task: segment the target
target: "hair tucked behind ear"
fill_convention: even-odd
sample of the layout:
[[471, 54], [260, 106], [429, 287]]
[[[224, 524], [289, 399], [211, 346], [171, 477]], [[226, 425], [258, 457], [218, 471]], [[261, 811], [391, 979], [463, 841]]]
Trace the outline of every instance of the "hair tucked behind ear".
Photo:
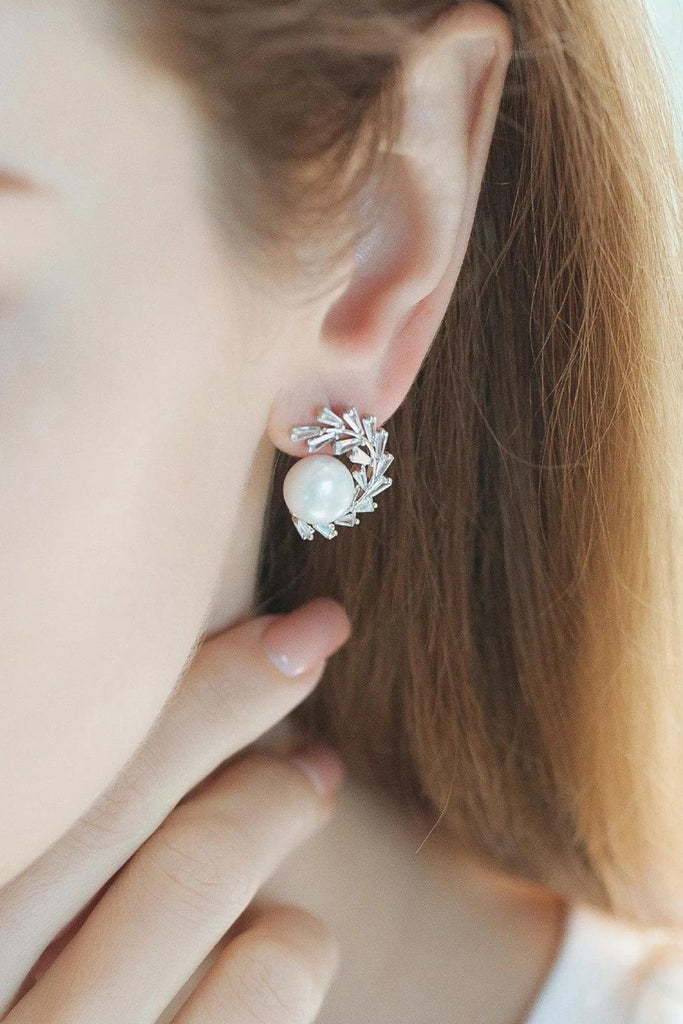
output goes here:
[[[292, 460], [279, 453], [259, 572], [262, 608], [280, 612], [321, 593], [338, 597], [354, 620], [355, 637], [328, 665], [326, 680], [295, 713], [301, 727], [339, 748], [351, 773], [432, 814], [467, 849], [502, 868], [641, 920], [683, 922], [683, 682], [681, 670], [680, 525], [675, 487], [681, 477], [680, 366], [672, 330], [681, 323], [675, 267], [677, 161], [639, 9], [625, 0], [514, 0], [509, 4], [516, 44], [467, 257], [444, 320], [413, 389], [387, 426], [396, 458], [395, 482], [372, 517], [332, 542], [299, 540], [281, 498], [282, 479]], [[338, 235], [348, 203], [369, 174], [381, 173], [380, 140], [389, 145], [401, 117], [399, 41], [452, 5], [444, 0], [261, 0], [146, 0], [156, 47], [188, 77], [216, 130], [213, 181], [230, 188], [248, 166], [259, 186], [241, 190], [243, 223], [263, 247]]]

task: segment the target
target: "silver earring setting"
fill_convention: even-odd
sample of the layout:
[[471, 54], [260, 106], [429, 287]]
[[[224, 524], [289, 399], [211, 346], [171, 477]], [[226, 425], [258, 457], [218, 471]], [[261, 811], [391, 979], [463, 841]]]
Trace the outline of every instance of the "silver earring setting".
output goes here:
[[[393, 484], [385, 473], [395, 457], [385, 451], [389, 432], [377, 426], [376, 416], [360, 417], [355, 408], [348, 409], [340, 416], [324, 406], [315, 425], [293, 427], [290, 437], [292, 441], [306, 441], [309, 453], [314, 453], [297, 461], [286, 474], [283, 484], [284, 499], [299, 535], [305, 540], [312, 540], [316, 531], [329, 540], [337, 536], [336, 525], [353, 527], [359, 523], [358, 513], [370, 512], [377, 508], [374, 497]], [[330, 442], [335, 455], [347, 455], [352, 466], [352, 471], [343, 462], [329, 454], [320, 454], [320, 450]]]

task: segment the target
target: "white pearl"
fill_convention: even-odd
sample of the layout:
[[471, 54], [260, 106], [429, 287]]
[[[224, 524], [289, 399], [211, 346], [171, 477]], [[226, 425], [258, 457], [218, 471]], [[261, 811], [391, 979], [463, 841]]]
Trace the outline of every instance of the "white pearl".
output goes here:
[[351, 473], [345, 464], [338, 459], [326, 454], [314, 454], [297, 461], [286, 474], [283, 484], [283, 493], [285, 502], [291, 513], [299, 519], [312, 524], [329, 524], [346, 512], [352, 504], [355, 488], [355, 484]]

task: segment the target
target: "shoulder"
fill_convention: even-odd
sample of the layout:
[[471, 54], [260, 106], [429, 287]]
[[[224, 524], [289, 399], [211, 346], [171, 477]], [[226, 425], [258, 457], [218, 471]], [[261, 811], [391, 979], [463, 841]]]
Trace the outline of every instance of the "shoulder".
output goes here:
[[576, 906], [569, 910], [564, 937], [555, 962], [525, 1024], [683, 1024], [683, 935], [663, 929], [638, 928], [586, 907]]

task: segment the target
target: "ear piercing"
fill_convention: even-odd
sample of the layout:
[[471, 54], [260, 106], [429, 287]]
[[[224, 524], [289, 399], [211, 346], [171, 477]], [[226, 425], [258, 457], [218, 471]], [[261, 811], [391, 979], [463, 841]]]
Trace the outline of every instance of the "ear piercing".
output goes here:
[[[373, 498], [391, 485], [393, 480], [384, 475], [395, 457], [385, 451], [389, 432], [377, 426], [376, 416], [360, 417], [355, 407], [339, 416], [324, 406], [315, 425], [293, 427], [290, 437], [294, 441], [306, 441], [309, 453], [314, 453], [297, 461], [286, 474], [283, 484], [284, 499], [299, 535], [305, 540], [312, 540], [316, 531], [329, 540], [338, 535], [334, 525], [353, 527], [359, 523], [358, 513], [370, 512], [378, 507]], [[330, 454], [319, 454], [320, 450], [330, 442], [335, 455], [347, 455], [352, 468]]]

